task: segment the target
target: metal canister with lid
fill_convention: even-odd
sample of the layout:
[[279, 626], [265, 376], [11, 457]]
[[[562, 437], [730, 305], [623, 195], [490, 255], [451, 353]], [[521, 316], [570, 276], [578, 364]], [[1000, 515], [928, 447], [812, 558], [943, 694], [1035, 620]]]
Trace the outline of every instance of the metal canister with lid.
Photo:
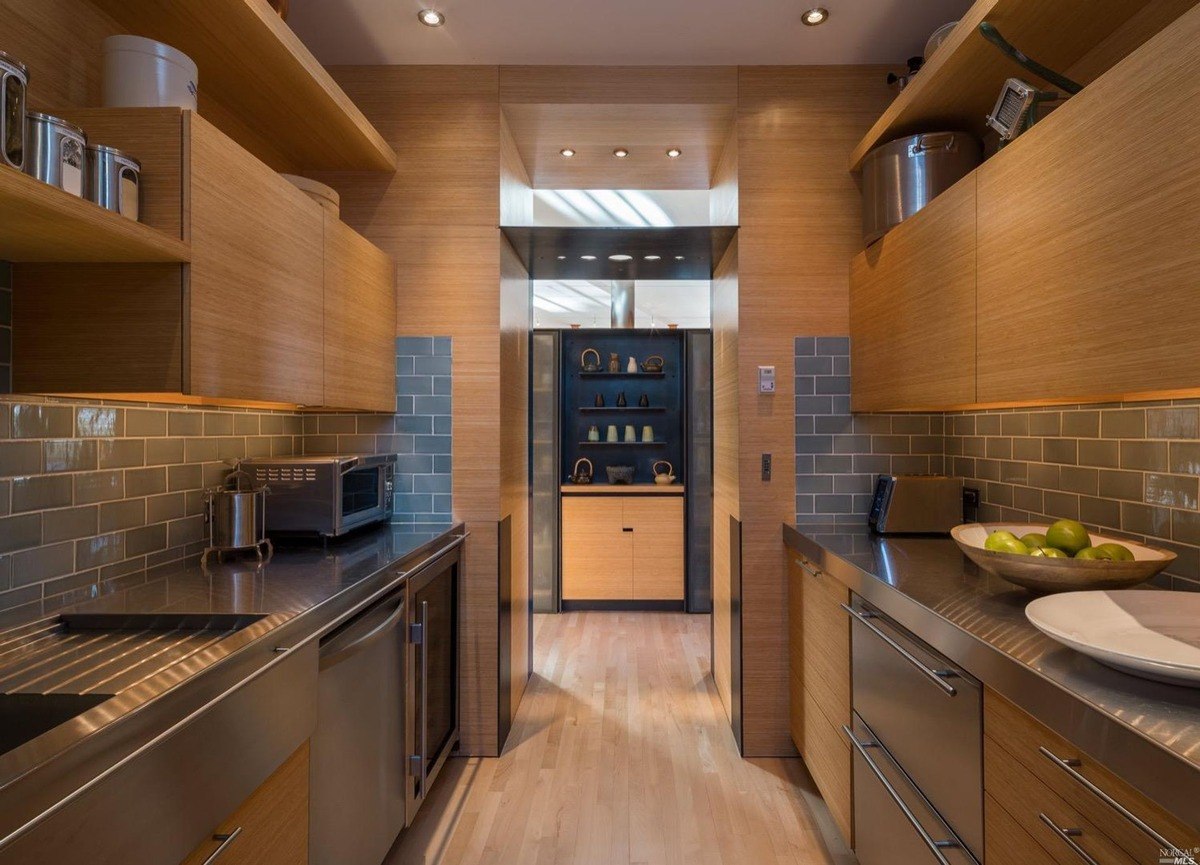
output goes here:
[[27, 149], [24, 168], [25, 172], [50, 185], [58, 187], [71, 194], [82, 197], [84, 190], [83, 182], [86, 141], [86, 136], [82, 129], [58, 117], [29, 111], [26, 115]]
[[209, 532], [209, 543], [201, 557], [202, 564], [206, 563], [210, 554], [214, 552], [220, 556], [227, 552], [254, 550], [261, 561], [264, 545], [270, 555], [272, 545], [265, 533], [265, 498], [270, 490], [264, 486], [254, 490], [251, 477], [239, 464], [224, 480], [221, 486], [207, 490], [205, 496], [205, 518]]
[[25, 162], [25, 104], [28, 81], [28, 73], [26, 65], [0, 50], [0, 104], [2, 108], [0, 115], [0, 159], [9, 166], [23, 170]]
[[139, 216], [140, 163], [121, 150], [103, 145], [87, 145], [86, 150], [86, 197], [102, 207], [137, 221]]

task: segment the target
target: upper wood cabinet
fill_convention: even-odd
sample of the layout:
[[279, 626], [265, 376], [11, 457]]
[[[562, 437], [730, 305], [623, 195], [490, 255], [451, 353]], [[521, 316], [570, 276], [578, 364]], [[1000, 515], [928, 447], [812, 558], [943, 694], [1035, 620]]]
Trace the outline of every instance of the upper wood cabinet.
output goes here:
[[395, 271], [392, 259], [330, 213], [324, 213], [324, 406], [352, 408], [389, 412], [395, 412], [395, 342], [396, 326]]
[[851, 262], [850, 303], [852, 406], [853, 411], [913, 410], [964, 404], [975, 402], [975, 323], [976, 181], [972, 174], [942, 194], [921, 211], [859, 255]]
[[1200, 387], [1200, 356], [1189, 350], [1200, 322], [1197, 300], [1200, 269], [1200, 126], [1180, 120], [1195, 115], [1200, 104], [1195, 45], [1200, 44], [1200, 5], [1185, 15], [979, 169], [978, 254], [979, 402], [1097, 399]]
[[394, 277], [390, 259], [204, 119], [177, 109], [100, 109], [65, 112], [97, 139], [129, 151], [143, 162], [143, 221], [190, 244], [191, 265], [18, 265], [14, 297], [14, 382], [17, 392], [160, 395], [394, 411]]

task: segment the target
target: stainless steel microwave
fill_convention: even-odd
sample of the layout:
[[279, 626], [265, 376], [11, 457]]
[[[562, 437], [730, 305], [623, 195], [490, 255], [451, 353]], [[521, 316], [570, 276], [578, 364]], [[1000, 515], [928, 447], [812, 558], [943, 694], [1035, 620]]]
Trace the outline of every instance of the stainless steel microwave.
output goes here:
[[250, 474], [255, 488], [265, 486], [270, 490], [266, 511], [266, 533], [299, 533], [335, 537], [365, 525], [390, 520], [392, 513], [393, 487], [396, 455], [307, 456], [245, 459], [239, 465]]

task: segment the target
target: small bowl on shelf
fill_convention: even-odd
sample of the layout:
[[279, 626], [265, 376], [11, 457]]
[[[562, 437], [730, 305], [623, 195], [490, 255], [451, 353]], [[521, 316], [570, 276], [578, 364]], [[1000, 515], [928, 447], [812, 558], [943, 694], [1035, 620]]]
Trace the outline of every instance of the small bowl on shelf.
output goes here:
[[633, 483], [635, 467], [631, 466], [607, 466], [606, 471], [610, 485], [627, 485]]
[[1047, 526], [1041, 525], [995, 523], [960, 524], [951, 530], [951, 536], [965, 555], [981, 569], [1022, 587], [1041, 592], [1060, 592], [1084, 590], [1129, 588], [1148, 580], [1168, 566], [1177, 557], [1173, 553], [1121, 538], [1090, 534], [1092, 546], [1115, 542], [1125, 547], [1134, 555], [1132, 561], [1119, 561], [1039, 557], [989, 550], [983, 546], [989, 535], [996, 531], [1007, 530], [1019, 537], [1031, 533], [1045, 533]]

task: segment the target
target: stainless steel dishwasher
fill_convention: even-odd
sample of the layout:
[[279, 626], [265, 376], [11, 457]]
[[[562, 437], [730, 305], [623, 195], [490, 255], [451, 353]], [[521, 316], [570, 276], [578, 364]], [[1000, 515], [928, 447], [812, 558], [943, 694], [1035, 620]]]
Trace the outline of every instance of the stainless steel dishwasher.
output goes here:
[[406, 662], [407, 586], [402, 586], [325, 637], [319, 646], [318, 719], [311, 750], [310, 853], [312, 865], [379, 865], [406, 823]]
[[982, 686], [972, 676], [857, 596], [846, 610], [851, 617], [852, 693], [852, 726], [845, 729], [853, 748], [855, 851], [861, 865], [975, 865], [983, 856]]

